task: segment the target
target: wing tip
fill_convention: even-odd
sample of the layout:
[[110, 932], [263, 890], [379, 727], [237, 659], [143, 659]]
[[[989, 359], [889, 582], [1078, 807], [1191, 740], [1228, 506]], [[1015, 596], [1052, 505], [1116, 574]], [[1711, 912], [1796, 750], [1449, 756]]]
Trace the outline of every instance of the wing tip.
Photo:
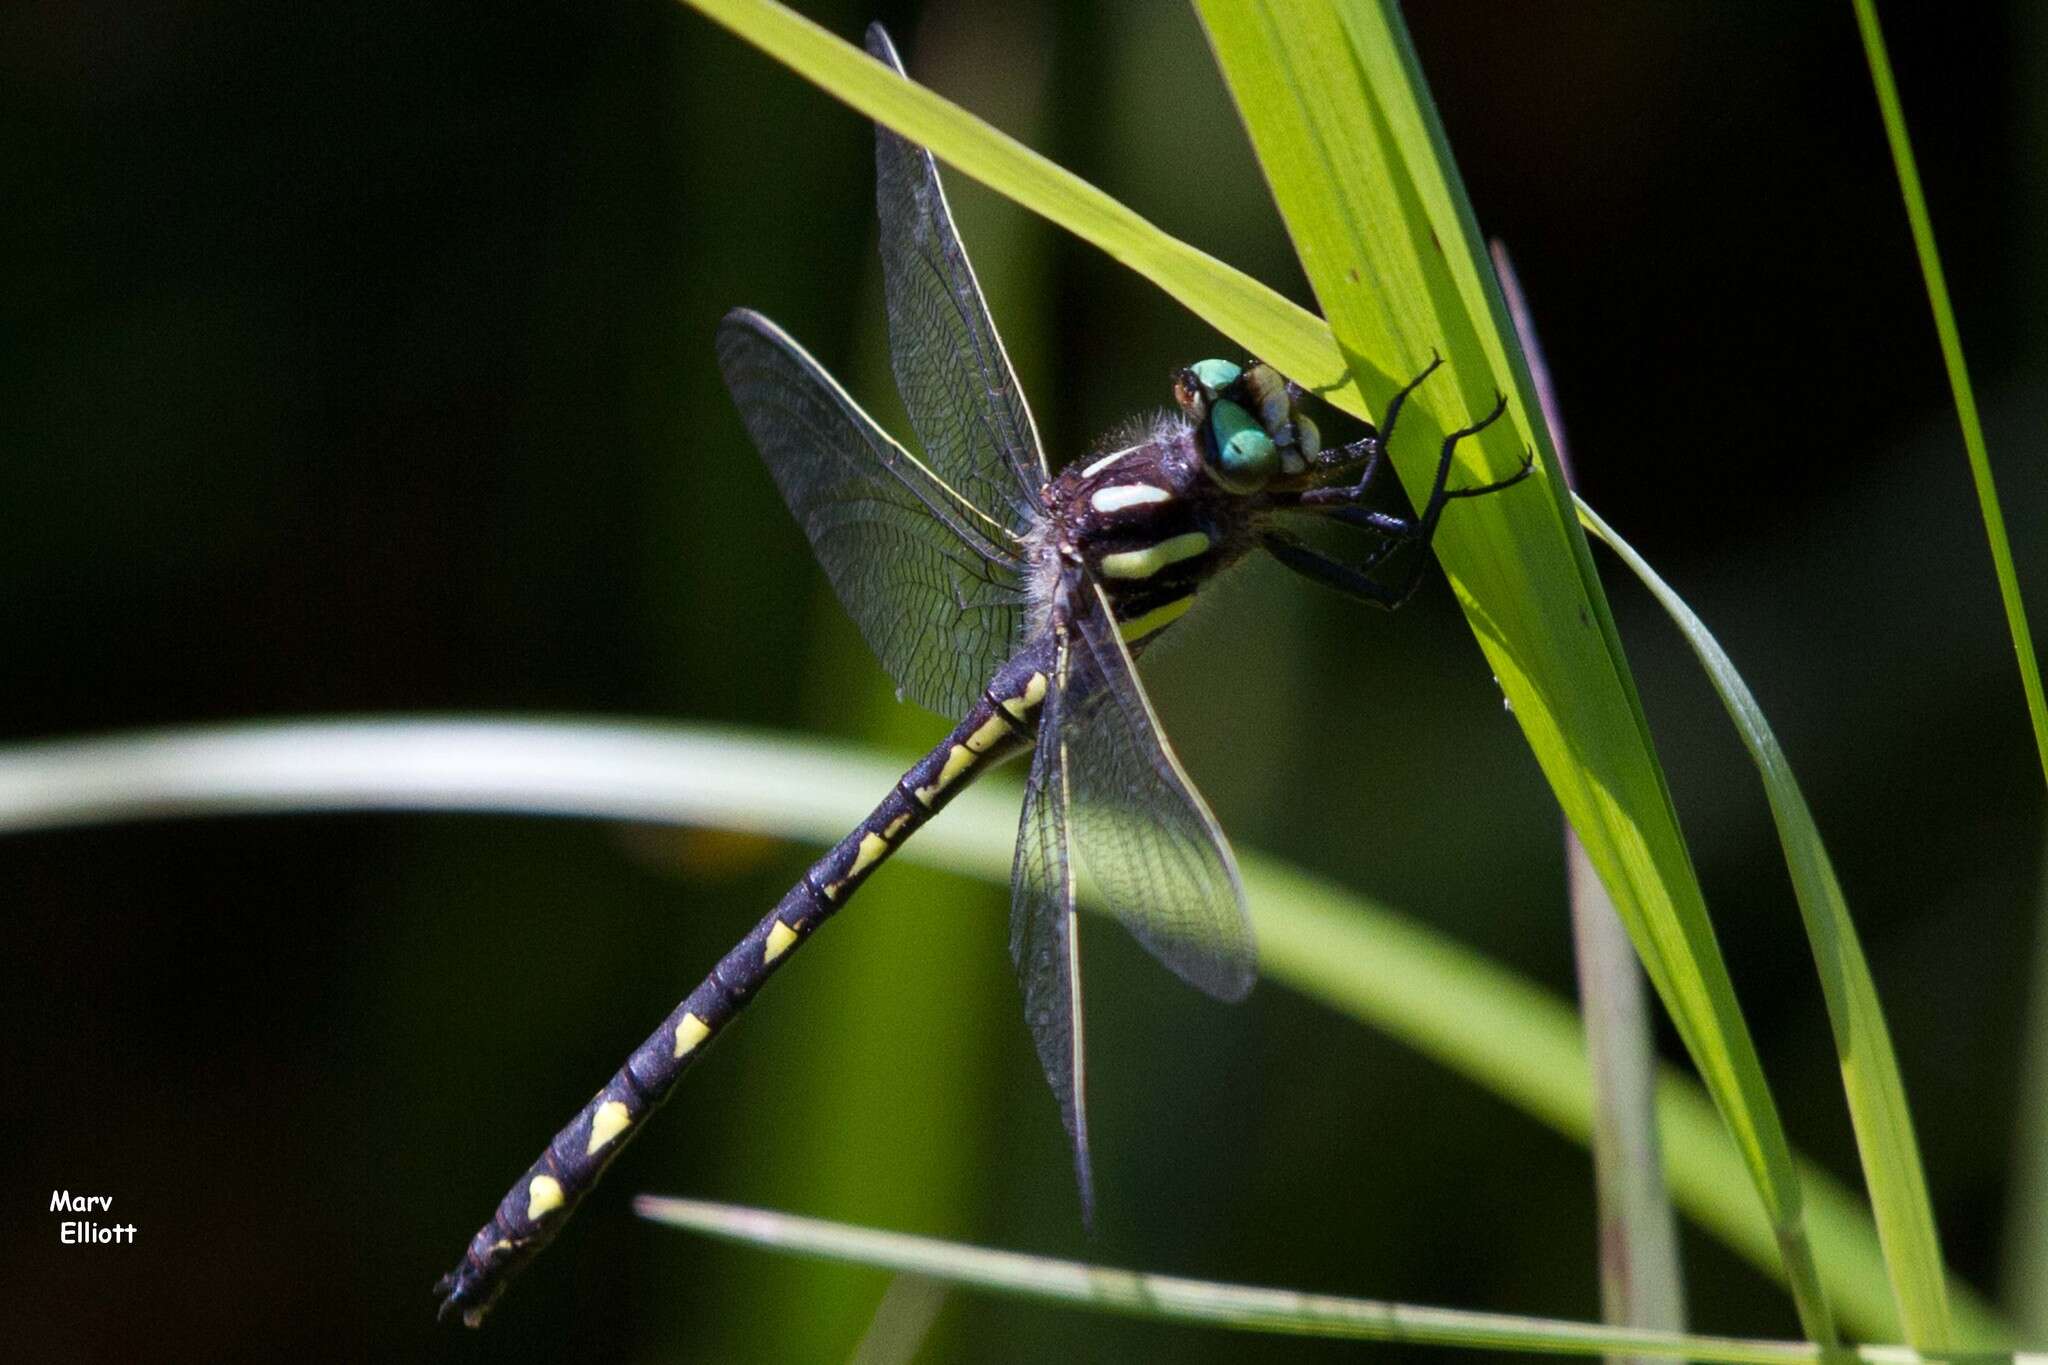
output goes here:
[[729, 309], [721, 318], [714, 332], [714, 348], [723, 364], [728, 360], [732, 347], [750, 342], [765, 343], [797, 359], [799, 363], [822, 370], [803, 348], [776, 323], [761, 313], [748, 307], [741, 306]]
[[1239, 1004], [1249, 997], [1256, 984], [1258, 977], [1257, 963], [1255, 959], [1245, 963], [1230, 975], [1217, 983], [1217, 988], [1211, 992], [1214, 998], [1225, 1004]]
[[773, 326], [765, 316], [748, 307], [736, 306], [728, 310], [721, 318], [718, 326], [721, 331], [742, 328], [758, 332], [765, 327]]
[[897, 49], [885, 26], [879, 20], [871, 21], [866, 30], [864, 46], [868, 53], [901, 75], [906, 74], [905, 68]]

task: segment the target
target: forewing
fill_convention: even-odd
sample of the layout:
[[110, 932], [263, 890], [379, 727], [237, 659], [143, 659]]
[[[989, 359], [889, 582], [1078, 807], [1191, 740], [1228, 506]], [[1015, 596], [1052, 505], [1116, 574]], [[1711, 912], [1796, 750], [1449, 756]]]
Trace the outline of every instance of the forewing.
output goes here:
[[949, 718], [965, 714], [1014, 645], [1023, 608], [1013, 541], [890, 438], [800, 346], [764, 317], [737, 309], [721, 322], [716, 339], [720, 368], [748, 430], [846, 610], [904, 696]]
[[1093, 1221], [1093, 1189], [1085, 1106], [1085, 1075], [1073, 876], [1067, 841], [1070, 774], [1062, 723], [1070, 661], [1069, 649], [1062, 643], [1056, 655], [1027, 784], [1013, 866], [1011, 953], [1018, 973], [1031, 1035], [1072, 1145], [1084, 1223]]
[[1099, 587], [1090, 584], [1095, 610], [1081, 614], [1061, 730], [1069, 769], [1068, 830], [1088, 872], [1097, 881], [1109, 909], [1150, 952], [1185, 981], [1222, 1000], [1235, 1001], [1248, 994], [1256, 975], [1256, 951], [1239, 872], [1220, 828], [1167, 744]]
[[[927, 460], [937, 475], [1020, 532], [1033, 512], [1043, 512], [1041, 490], [1048, 476], [1034, 423], [953, 222], [932, 155], [877, 124], [877, 200], [893, 365], [898, 387]], [[867, 50], [901, 74], [903, 66], [885, 31], [877, 23], [868, 29]]]

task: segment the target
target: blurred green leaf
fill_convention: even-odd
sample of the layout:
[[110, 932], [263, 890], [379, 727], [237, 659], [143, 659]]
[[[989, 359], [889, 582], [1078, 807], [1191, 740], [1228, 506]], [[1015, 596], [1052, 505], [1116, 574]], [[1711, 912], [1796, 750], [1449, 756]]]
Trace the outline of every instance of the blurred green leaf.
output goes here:
[[891, 1269], [999, 1293], [1151, 1319], [1265, 1333], [1570, 1355], [1610, 1354], [1761, 1365], [1831, 1359], [1897, 1364], [1923, 1359], [1914, 1352], [1885, 1347], [1852, 1348], [1827, 1356], [1811, 1343], [1700, 1336], [1522, 1316], [1430, 1307], [1190, 1279], [998, 1250], [756, 1209], [689, 1199], [642, 1196], [634, 1204], [642, 1216], [662, 1224], [775, 1250]]
[[2028, 1016], [2023, 1034], [2010, 1193], [2007, 1202], [2003, 1274], [2006, 1307], [2025, 1340], [2048, 1340], [2048, 859], [2043, 859], [2036, 895], [2035, 935]]
[[[708, 826], [827, 843], [839, 837], [901, 773], [902, 757], [869, 748], [697, 727], [562, 720], [408, 719], [389, 717], [164, 731], [0, 748], [0, 833], [165, 816], [390, 809], [493, 811]], [[1241, 850], [1265, 975], [1402, 1041], [1583, 1144], [1592, 1124], [1588, 1063], [1577, 1015], [1566, 1002], [1439, 933], [1326, 880]], [[1698, 1083], [1667, 1066], [1657, 1082], [1660, 1135], [1674, 1201], [1700, 1225], [1767, 1273], [1782, 1274], [1771, 1228], [1749, 1190], [1741, 1158]], [[1817, 1168], [1801, 1165], [1810, 1225], [1830, 1296], [1848, 1327], [1865, 1338], [1891, 1339], [1898, 1329], [1878, 1240], [1862, 1202]], [[1010, 872], [1018, 797], [1014, 784], [990, 782], [969, 789], [898, 856], [1004, 884]], [[1965, 1340], [2004, 1340], [2009, 1334], [1964, 1284], [1951, 1283], [1951, 1307]]]

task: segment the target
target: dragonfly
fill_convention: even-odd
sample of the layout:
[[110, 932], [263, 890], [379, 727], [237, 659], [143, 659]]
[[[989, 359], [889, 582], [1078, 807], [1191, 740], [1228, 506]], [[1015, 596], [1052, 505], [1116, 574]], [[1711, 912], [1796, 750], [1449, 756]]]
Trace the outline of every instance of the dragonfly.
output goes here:
[[[682, 1076], [779, 968], [907, 840], [975, 779], [1009, 758], [1030, 754], [1013, 867], [1010, 943], [1031, 1036], [1070, 1141], [1084, 1224], [1092, 1219], [1094, 1195], [1086, 1113], [1075, 852], [1094, 878], [1106, 908], [1167, 968], [1211, 997], [1239, 1001], [1253, 986], [1257, 957], [1240, 874], [1223, 832], [1165, 738], [1133, 662], [1220, 572], [1261, 549], [1304, 577], [1383, 608], [1397, 608], [1417, 590], [1434, 530], [1449, 503], [1507, 489], [1532, 468], [1478, 486], [1448, 487], [1455, 446], [1501, 417], [1504, 399], [1482, 420], [1444, 438], [1431, 492], [1418, 515], [1403, 518], [1365, 505], [1405, 400], [1442, 362], [1436, 359], [1388, 403], [1382, 428], [1326, 450], [1298, 387], [1262, 363], [1205, 360], [1174, 375], [1174, 408], [1133, 425], [1054, 475], [959, 236], [930, 153], [877, 125], [877, 199], [893, 372], [923, 455], [892, 439], [797, 342], [759, 313], [735, 309], [717, 327], [717, 360], [746, 428], [839, 598], [903, 696], [959, 723], [732, 948], [545, 1148], [439, 1285], [443, 1312], [476, 1327], [513, 1276], [543, 1248]], [[1287, 523], [1330, 518], [1368, 533], [1356, 562], [1329, 556]], [[868, 51], [900, 72], [904, 69], [881, 26], [868, 30]], [[1375, 573], [1402, 546], [1415, 549], [1402, 575]]]

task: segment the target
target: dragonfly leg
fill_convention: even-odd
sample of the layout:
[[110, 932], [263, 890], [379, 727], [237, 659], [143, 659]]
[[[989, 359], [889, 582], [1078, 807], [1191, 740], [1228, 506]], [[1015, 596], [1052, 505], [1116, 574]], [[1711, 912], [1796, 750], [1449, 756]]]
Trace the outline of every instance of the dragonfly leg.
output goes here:
[[[1430, 495], [1419, 517], [1405, 518], [1341, 502], [1324, 508], [1333, 517], [1374, 533], [1379, 539], [1361, 564], [1347, 564], [1329, 557], [1289, 533], [1272, 528], [1262, 535], [1263, 546], [1288, 568], [1347, 595], [1391, 610], [1404, 604], [1418, 588], [1426, 571], [1426, 561], [1418, 553], [1394, 582], [1383, 582], [1370, 574], [1399, 547], [1413, 543], [1427, 550], [1446, 506], [1454, 500], [1498, 492], [1521, 481], [1533, 471], [1533, 458], [1526, 454], [1520, 468], [1510, 476], [1484, 484], [1453, 489], [1448, 482], [1456, 445], [1483, 430], [1505, 414], [1506, 398], [1498, 395], [1494, 408], [1474, 425], [1452, 432], [1444, 439]], [[1353, 489], [1320, 490], [1345, 495]], [[1390, 422], [1396, 411], [1390, 404]]]
[[1397, 392], [1390, 402], [1378, 437], [1383, 445], [1391, 442], [1400, 413], [1410, 395], [1443, 364], [1441, 354], [1433, 349], [1432, 358], [1427, 366]]
[[1351, 503], [1362, 497], [1376, 476], [1384, 454], [1392, 439], [1402, 410], [1409, 396], [1443, 364], [1441, 355], [1433, 350], [1430, 363], [1390, 399], [1382, 427], [1357, 441], [1325, 453], [1317, 463], [1333, 468], [1342, 468], [1363, 461], [1363, 466], [1352, 484], [1334, 488], [1314, 490], [1304, 495], [1302, 501], [1306, 505]]
[[1364, 565], [1347, 564], [1323, 554], [1290, 533], [1279, 529], [1269, 529], [1260, 535], [1264, 548], [1290, 570], [1352, 598], [1389, 610], [1397, 609], [1412, 595], [1421, 578], [1419, 571], [1405, 575], [1407, 581], [1393, 586], [1371, 576], [1371, 571], [1399, 542], [1390, 540], [1376, 547]]
[[1420, 540], [1427, 546], [1445, 507], [1452, 500], [1478, 496], [1502, 490], [1526, 478], [1533, 468], [1533, 457], [1525, 453], [1522, 465], [1512, 476], [1487, 483], [1453, 490], [1447, 487], [1456, 446], [1463, 440], [1482, 432], [1501, 418], [1506, 410], [1506, 396], [1497, 392], [1495, 405], [1487, 415], [1471, 425], [1452, 432], [1443, 441], [1430, 495], [1420, 518]]

